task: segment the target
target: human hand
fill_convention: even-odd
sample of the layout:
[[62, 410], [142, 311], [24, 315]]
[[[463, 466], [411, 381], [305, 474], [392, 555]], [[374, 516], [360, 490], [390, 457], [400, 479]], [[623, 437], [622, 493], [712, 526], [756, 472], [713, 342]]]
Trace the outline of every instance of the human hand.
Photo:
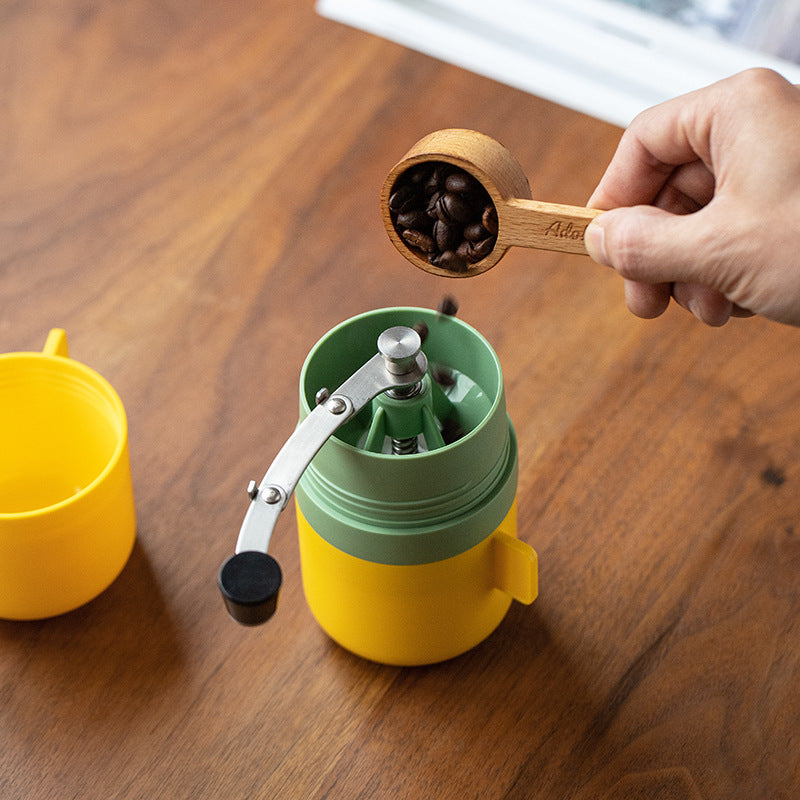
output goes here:
[[617, 151], [587, 205], [608, 210], [589, 225], [584, 239], [592, 259], [614, 268], [625, 280], [626, 303], [633, 313], [644, 318], [658, 317], [667, 307], [671, 297], [708, 325], [722, 325], [732, 316], [758, 315], [789, 324], [800, 325], [800, 90], [771, 70], [753, 69], [653, 107], [637, 116], [622, 136]]

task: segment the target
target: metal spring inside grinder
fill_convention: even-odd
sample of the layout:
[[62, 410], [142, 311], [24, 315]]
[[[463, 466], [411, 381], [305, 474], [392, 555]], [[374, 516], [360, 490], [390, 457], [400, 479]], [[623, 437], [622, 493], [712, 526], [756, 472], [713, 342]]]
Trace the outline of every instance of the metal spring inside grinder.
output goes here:
[[419, 452], [418, 445], [418, 441], [417, 437], [411, 437], [409, 438], [403, 439], [391, 438], [392, 455], [407, 455], [412, 455]]

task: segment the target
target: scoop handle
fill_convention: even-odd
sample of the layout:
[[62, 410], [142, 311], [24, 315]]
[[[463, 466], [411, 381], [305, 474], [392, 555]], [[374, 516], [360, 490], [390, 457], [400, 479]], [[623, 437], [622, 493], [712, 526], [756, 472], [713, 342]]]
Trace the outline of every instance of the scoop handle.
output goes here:
[[587, 255], [584, 241], [584, 234], [588, 224], [602, 212], [597, 209], [543, 202], [535, 200], [514, 198], [504, 202], [498, 210], [498, 215], [501, 220], [502, 242], [497, 242], [505, 247], [515, 246]]

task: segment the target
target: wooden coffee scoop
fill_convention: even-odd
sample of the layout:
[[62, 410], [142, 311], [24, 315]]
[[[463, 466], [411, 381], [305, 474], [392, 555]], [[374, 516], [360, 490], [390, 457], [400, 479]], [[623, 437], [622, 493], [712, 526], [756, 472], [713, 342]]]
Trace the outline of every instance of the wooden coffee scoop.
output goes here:
[[[523, 170], [512, 154], [496, 140], [475, 131], [460, 129], [446, 129], [431, 133], [418, 141], [390, 171], [381, 189], [381, 212], [388, 235], [402, 255], [417, 267], [433, 274], [450, 277], [468, 277], [482, 273], [494, 266], [511, 246], [585, 254], [584, 235], [587, 224], [602, 211], [594, 209], [542, 202], [531, 199], [531, 190]], [[443, 177], [453, 166], [477, 180], [472, 192], [485, 198], [487, 206], [484, 224], [489, 227], [481, 233], [480, 225], [467, 232], [475, 242], [466, 241], [453, 231], [462, 223], [447, 216], [449, 204], [459, 220], [461, 207], [459, 192], [445, 190]], [[447, 184], [457, 190], [469, 177], [461, 173]], [[438, 164], [440, 168], [440, 177], [428, 177]], [[426, 179], [428, 185], [425, 193], [419, 184]], [[420, 224], [408, 223], [415, 215]], [[422, 229], [409, 231], [405, 224]], [[434, 231], [424, 225], [437, 225]]]

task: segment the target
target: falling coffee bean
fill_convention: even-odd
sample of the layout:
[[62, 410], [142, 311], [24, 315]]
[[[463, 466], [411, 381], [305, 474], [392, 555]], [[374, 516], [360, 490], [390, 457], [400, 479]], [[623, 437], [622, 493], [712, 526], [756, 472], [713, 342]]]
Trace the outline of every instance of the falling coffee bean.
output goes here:
[[438, 304], [436, 313], [447, 316], [456, 316], [458, 312], [459, 307], [457, 299], [451, 295], [445, 295]]
[[409, 248], [430, 263], [453, 274], [468, 272], [471, 265], [487, 257], [495, 246], [498, 229], [498, 220], [496, 210], [488, 193], [478, 180], [467, 171], [445, 162], [429, 161], [414, 165], [398, 176], [389, 197], [389, 212], [395, 230]]
[[412, 326], [413, 329], [419, 336], [422, 344], [424, 344], [426, 340], [429, 333], [429, 329], [427, 324], [423, 321], [419, 321]]

